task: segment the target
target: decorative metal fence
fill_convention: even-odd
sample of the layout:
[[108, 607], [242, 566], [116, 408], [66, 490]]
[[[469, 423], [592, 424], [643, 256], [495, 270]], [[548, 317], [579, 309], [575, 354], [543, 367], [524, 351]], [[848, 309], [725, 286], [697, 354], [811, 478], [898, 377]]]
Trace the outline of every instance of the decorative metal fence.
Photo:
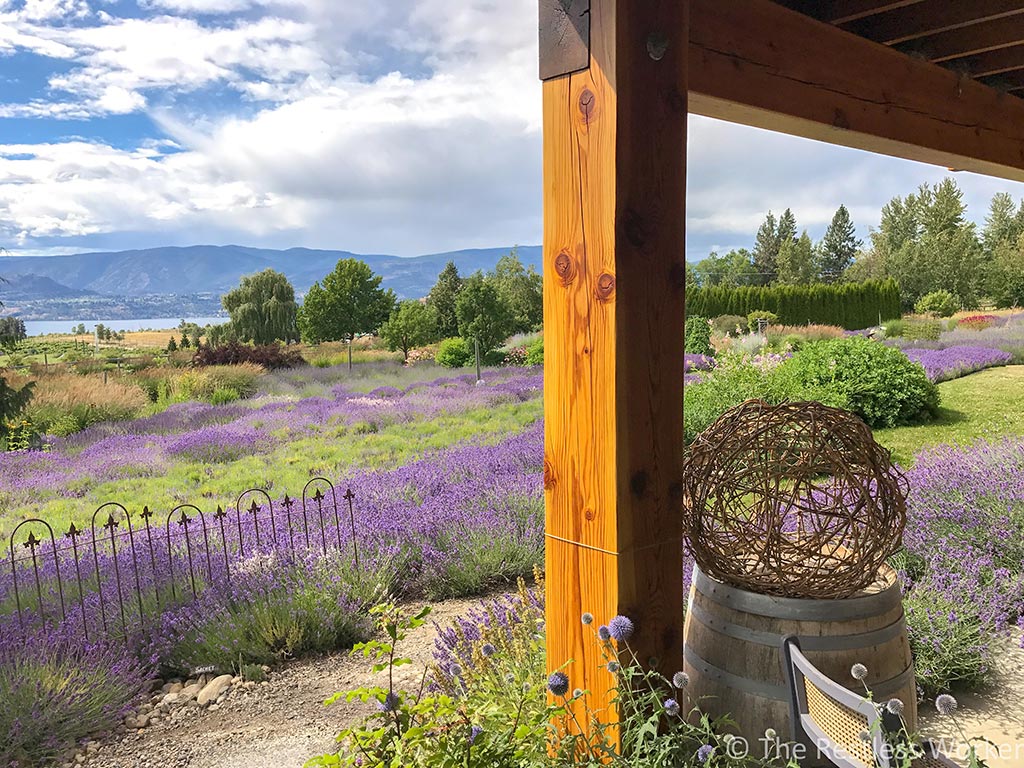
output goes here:
[[160, 608], [179, 604], [190, 595], [196, 599], [206, 587], [236, 578], [238, 568], [247, 556], [269, 551], [330, 553], [350, 549], [357, 571], [360, 566], [352, 489], [340, 495], [328, 479], [316, 476], [305, 485], [298, 499], [286, 496], [276, 504], [265, 490], [253, 487], [238, 495], [233, 508], [204, 513], [197, 504], [181, 503], [162, 516], [146, 507], [134, 514], [120, 502], [104, 503], [95, 510], [86, 529], [73, 524], [61, 534], [45, 519], [33, 518], [19, 523], [9, 535], [5, 569], [0, 575], [0, 619], [16, 614], [16, 634], [25, 637], [34, 628], [60, 621], [86, 642], [116, 634], [128, 639], [131, 630], [159, 615]]

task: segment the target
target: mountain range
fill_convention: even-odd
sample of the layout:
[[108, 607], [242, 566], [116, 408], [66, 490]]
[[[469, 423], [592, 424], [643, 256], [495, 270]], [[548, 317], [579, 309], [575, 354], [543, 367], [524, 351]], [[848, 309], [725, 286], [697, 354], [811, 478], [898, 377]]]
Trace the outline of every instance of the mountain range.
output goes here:
[[[160, 295], [221, 294], [235, 287], [242, 276], [270, 268], [285, 273], [300, 294], [331, 271], [339, 259], [356, 258], [364, 261], [383, 278], [382, 285], [395, 291], [399, 298], [418, 298], [426, 296], [447, 261], [454, 261], [463, 276], [478, 270], [490, 270], [511, 248], [472, 249], [410, 257], [376, 254], [356, 254], [345, 251], [298, 248], [279, 250], [230, 245], [226, 246], [197, 245], [42, 257], [7, 257], [0, 259], [0, 275], [9, 280], [7, 284], [0, 283], [0, 299], [10, 306], [15, 303], [103, 296], [135, 297]], [[524, 264], [541, 268], [541, 246], [518, 247], [519, 257]]]

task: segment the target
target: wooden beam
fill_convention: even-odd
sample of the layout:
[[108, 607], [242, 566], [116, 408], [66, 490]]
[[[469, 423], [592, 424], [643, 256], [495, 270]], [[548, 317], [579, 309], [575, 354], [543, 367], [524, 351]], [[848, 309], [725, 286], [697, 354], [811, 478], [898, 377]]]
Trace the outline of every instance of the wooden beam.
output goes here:
[[974, 0], [970, 2], [951, 3], [946, 0], [927, 0], [921, 3], [892, 10], [886, 13], [863, 18], [843, 25], [846, 30], [863, 37], [889, 45], [909, 41], [922, 37], [965, 27], [984, 22], [993, 21], [1024, 13], [1024, 2], [1020, 0]]
[[682, 529], [681, 500], [684, 289], [685, 143], [687, 112], [687, 0], [591, 0], [590, 69], [543, 82], [544, 178], [545, 451], [547, 646], [549, 670], [569, 662], [570, 686], [588, 689], [602, 719], [615, 720], [607, 693], [613, 683], [591, 628], [580, 624], [581, 613], [588, 611], [604, 624], [618, 612], [632, 617], [638, 629], [631, 645], [643, 662], [653, 657], [669, 675], [682, 665]]
[[906, 53], [921, 56], [935, 63], [945, 62], [994, 50], [1024, 44], [1024, 14], [951, 30], [899, 45], [898, 49]]
[[1024, 44], [995, 50], [949, 62], [946, 66], [955, 71], [976, 78], [980, 78], [1024, 68]]
[[766, 0], [691, 0], [690, 109], [694, 113], [847, 146], [939, 165], [1024, 181], [1024, 102], [944, 69], [822, 23]]
[[819, 20], [834, 24], [841, 24], [902, 8], [916, 5], [923, 0], [780, 0], [780, 4]]

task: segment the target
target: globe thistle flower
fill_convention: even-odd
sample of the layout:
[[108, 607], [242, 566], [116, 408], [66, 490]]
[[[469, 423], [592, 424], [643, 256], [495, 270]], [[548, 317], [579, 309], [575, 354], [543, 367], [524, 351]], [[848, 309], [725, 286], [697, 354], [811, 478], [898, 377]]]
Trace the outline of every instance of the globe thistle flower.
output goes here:
[[594, 615], [588, 612], [582, 613], [581, 621], [583, 625], [591, 625], [594, 620]]
[[673, 717], [678, 715], [680, 711], [680, 706], [676, 700], [669, 698], [664, 701], [663, 706], [666, 714]]
[[617, 673], [620, 669], [620, 664], [616, 661], [609, 661], [607, 665], [608, 670], [613, 673]]
[[626, 642], [633, 636], [635, 629], [633, 622], [627, 617], [621, 615], [617, 615], [610, 620], [608, 627], [611, 635], [617, 642]]
[[941, 714], [948, 716], [952, 715], [958, 709], [958, 704], [955, 698], [948, 694], [942, 694], [936, 698], [935, 702], [936, 710]]
[[515, 674], [511, 672], [507, 672], [504, 676], [504, 681], [508, 684], [515, 683]]
[[568, 693], [569, 687], [569, 681], [568, 677], [564, 672], [556, 671], [549, 676], [548, 681], [548, 689], [556, 696], [564, 696]]
[[599, 639], [603, 641], [607, 641], [611, 639], [611, 634], [608, 626], [604, 625], [601, 625], [598, 630], [598, 635]]
[[709, 744], [704, 744], [697, 750], [697, 758], [700, 763], [706, 762], [710, 757], [714, 751], [714, 747]]
[[672, 678], [672, 683], [675, 688], [680, 689], [684, 689], [688, 686], [690, 681], [688, 674], [682, 671], [677, 671]]
[[457, 663], [454, 662], [449, 665], [448, 670], [450, 676], [454, 677], [458, 677], [462, 675], [462, 670], [461, 666]]
[[481, 648], [481, 653], [486, 657], [492, 656], [496, 653], [496, 649], [494, 645], [490, 643], [485, 643]]
[[777, 733], [775, 729], [770, 727], [765, 730], [764, 734], [765, 738], [769, 741], [775, 741], [777, 738]]
[[389, 691], [382, 701], [378, 701], [377, 705], [379, 710], [382, 712], [395, 712], [398, 708], [400, 704], [400, 698], [394, 691]]
[[886, 702], [885, 707], [888, 712], [894, 715], [902, 716], [905, 708], [904, 704], [899, 698], [891, 698]]
[[853, 665], [850, 672], [852, 677], [858, 681], [862, 681], [866, 679], [868, 672], [867, 668], [862, 664], [858, 663]]

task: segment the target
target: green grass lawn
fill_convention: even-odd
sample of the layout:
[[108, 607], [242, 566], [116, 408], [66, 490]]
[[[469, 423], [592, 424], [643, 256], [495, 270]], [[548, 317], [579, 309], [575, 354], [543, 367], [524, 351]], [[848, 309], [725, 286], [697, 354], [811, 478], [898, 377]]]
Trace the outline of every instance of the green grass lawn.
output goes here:
[[924, 447], [947, 443], [964, 445], [980, 438], [996, 438], [1006, 435], [1024, 435], [1024, 364], [990, 369], [938, 385], [942, 404], [940, 416], [936, 421], [918, 426], [876, 430], [874, 434], [878, 442], [892, 450], [894, 460], [904, 466], [911, 466], [915, 455]]

